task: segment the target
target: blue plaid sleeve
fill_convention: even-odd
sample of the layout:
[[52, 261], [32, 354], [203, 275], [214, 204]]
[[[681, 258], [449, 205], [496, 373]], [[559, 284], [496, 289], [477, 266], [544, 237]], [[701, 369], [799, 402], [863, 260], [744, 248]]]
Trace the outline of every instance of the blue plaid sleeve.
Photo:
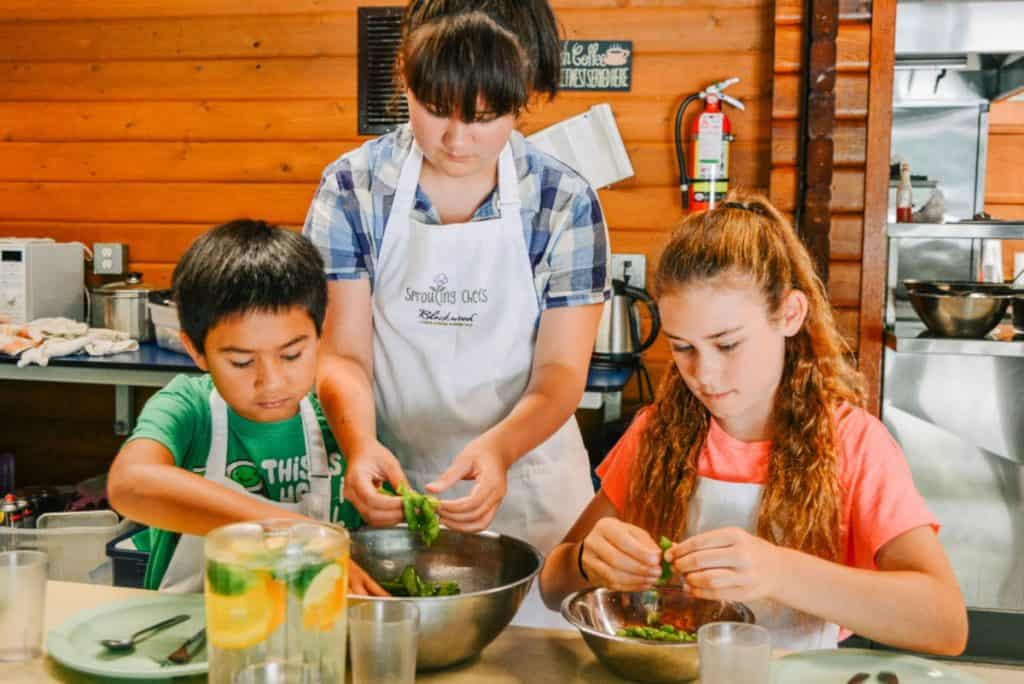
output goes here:
[[541, 213], [549, 213], [550, 238], [543, 262], [547, 283], [542, 300], [542, 309], [601, 303], [610, 297], [610, 255], [607, 229], [597, 195], [583, 179], [574, 173], [566, 173], [556, 168], [548, 168], [541, 184]]
[[370, 242], [368, 233], [372, 218], [366, 214], [365, 206], [370, 205], [368, 173], [359, 173], [358, 157], [345, 156], [326, 169], [310, 207], [304, 224], [303, 233], [321, 253], [325, 263], [325, 272], [328, 279], [357, 279], [370, 275], [372, 262]]

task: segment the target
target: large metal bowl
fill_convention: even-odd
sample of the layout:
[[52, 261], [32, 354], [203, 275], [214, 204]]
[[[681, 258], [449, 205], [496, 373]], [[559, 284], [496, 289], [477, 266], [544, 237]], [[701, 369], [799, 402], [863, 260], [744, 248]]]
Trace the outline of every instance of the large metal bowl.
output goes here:
[[588, 646], [602, 663], [616, 674], [630, 680], [660, 684], [692, 681], [700, 674], [697, 642], [678, 643], [649, 641], [615, 635], [617, 630], [630, 626], [645, 626], [652, 612], [657, 612], [661, 623], [694, 632], [704, 624], [721, 621], [730, 621], [751, 623], [755, 621], [752, 611], [743, 604], [692, 598], [679, 588], [664, 587], [642, 592], [621, 592], [600, 588], [588, 589], [569, 596], [562, 602], [561, 611], [564, 618], [577, 627]]
[[999, 324], [1013, 298], [1013, 289], [998, 283], [943, 281], [925, 281], [905, 280], [904, 284], [915, 312], [933, 334], [945, 337], [979, 338], [984, 336]]
[[351, 533], [351, 558], [376, 579], [390, 579], [398, 576], [406, 565], [413, 565], [422, 578], [431, 582], [458, 581], [461, 594], [445, 597], [411, 598], [351, 596], [351, 603], [367, 601], [414, 601], [420, 612], [417, 670], [430, 670], [448, 666], [478, 655], [512, 620], [542, 565], [542, 556], [532, 545], [514, 538], [489, 532], [471, 534], [442, 529], [438, 538], [429, 548], [423, 545], [417, 534], [401, 527], [386, 529], [364, 529]]

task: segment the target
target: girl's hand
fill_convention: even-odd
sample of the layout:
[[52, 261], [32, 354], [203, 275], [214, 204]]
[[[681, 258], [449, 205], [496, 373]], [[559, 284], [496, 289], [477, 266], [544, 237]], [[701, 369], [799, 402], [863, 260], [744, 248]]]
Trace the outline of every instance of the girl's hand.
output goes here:
[[507, 469], [506, 460], [496, 447], [483, 438], [479, 438], [469, 443], [455, 458], [451, 466], [435, 481], [426, 485], [425, 490], [432, 495], [440, 494], [461, 480], [475, 480], [476, 484], [468, 495], [458, 499], [442, 501], [438, 512], [441, 522], [451, 529], [466, 532], [478, 532], [488, 528], [507, 492]]
[[585, 539], [582, 563], [591, 584], [619, 591], [641, 591], [652, 587], [660, 576], [662, 551], [648, 533], [642, 529], [613, 517], [606, 517], [599, 520]]
[[349, 565], [348, 590], [349, 594], [353, 594], [367, 596], [379, 596], [386, 597], [391, 595], [379, 586], [377, 582], [356, 563], [350, 560]]
[[367, 523], [374, 527], [386, 527], [396, 525], [404, 520], [404, 516], [401, 498], [380, 493], [378, 489], [385, 481], [396, 487], [406, 479], [395, 456], [386, 447], [374, 440], [368, 447], [350, 455], [346, 454], [348, 460], [344, 486], [344, 497], [353, 504]]
[[781, 576], [781, 548], [740, 528], [723, 528], [697, 535], [671, 547], [666, 553], [666, 558], [672, 565], [674, 573], [683, 576], [688, 590], [698, 598], [735, 601], [744, 601], [771, 598], [775, 595]]

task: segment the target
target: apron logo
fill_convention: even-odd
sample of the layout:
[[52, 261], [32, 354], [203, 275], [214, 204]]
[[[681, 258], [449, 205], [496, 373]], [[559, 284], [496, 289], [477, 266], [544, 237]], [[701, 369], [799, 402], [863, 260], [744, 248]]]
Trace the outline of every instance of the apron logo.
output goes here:
[[[404, 298], [405, 302], [443, 307], [452, 307], [460, 304], [471, 305], [479, 305], [488, 303], [488, 292], [486, 288], [466, 289], [448, 289], [449, 279], [445, 273], [438, 273], [433, 279], [432, 284], [423, 289], [405, 288]], [[473, 327], [479, 313], [467, 314], [441, 308], [419, 308], [418, 319], [422, 324], [463, 327]]]
[[259, 494], [263, 494], [264, 484], [263, 479], [259, 471], [253, 463], [246, 461], [236, 461], [228, 466], [226, 470], [227, 476], [233, 481], [251, 493]]

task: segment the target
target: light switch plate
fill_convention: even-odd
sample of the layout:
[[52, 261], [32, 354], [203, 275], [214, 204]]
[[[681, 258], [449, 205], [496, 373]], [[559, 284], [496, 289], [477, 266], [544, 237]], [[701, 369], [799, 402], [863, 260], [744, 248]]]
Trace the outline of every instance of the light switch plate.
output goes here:
[[646, 256], [642, 254], [630, 253], [612, 253], [612, 279], [624, 280], [623, 276], [627, 271], [630, 277], [629, 284], [635, 287], [644, 288], [646, 279]]
[[99, 275], [120, 275], [127, 272], [127, 250], [126, 245], [119, 243], [93, 243], [93, 273]]

